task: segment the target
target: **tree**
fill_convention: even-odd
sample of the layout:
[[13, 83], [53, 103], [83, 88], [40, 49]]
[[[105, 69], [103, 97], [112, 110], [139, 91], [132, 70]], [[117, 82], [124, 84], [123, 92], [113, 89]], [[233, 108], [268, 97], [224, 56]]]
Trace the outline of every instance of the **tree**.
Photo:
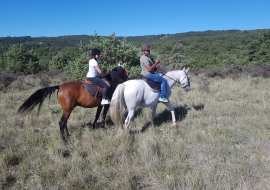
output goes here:
[[62, 69], [67, 65], [68, 59], [66, 55], [61, 51], [59, 52], [54, 56], [53, 56], [52, 60], [49, 61], [49, 68], [52, 69]]
[[270, 64], [270, 30], [266, 30], [268, 31], [264, 31], [260, 36], [258, 40], [255, 40], [250, 43], [248, 47], [249, 47], [249, 59], [251, 62], [255, 62], [257, 64]]
[[37, 57], [32, 55], [31, 53], [27, 52], [23, 46], [19, 44], [15, 44], [11, 46], [8, 51], [4, 53], [4, 58], [1, 59], [4, 60], [4, 63], [2, 63], [3, 68], [9, 72], [18, 73], [25, 73], [23, 74], [35, 73], [39, 71], [39, 66]]
[[139, 59], [140, 50], [130, 43], [128, 43], [125, 39], [121, 41], [117, 40], [114, 32], [112, 35], [105, 37], [99, 37], [96, 32], [93, 40], [91, 40], [90, 43], [85, 45], [81, 43], [80, 46], [81, 55], [74, 60], [68, 62], [68, 66], [66, 67], [72, 74], [74, 80], [81, 80], [86, 74], [88, 70], [88, 65], [89, 59], [91, 55], [91, 49], [96, 48], [100, 49], [101, 53], [101, 57], [98, 61], [102, 70], [108, 72], [112, 70], [120, 64], [126, 63], [127, 69], [128, 69], [130, 78], [133, 78], [138, 76], [140, 72]]

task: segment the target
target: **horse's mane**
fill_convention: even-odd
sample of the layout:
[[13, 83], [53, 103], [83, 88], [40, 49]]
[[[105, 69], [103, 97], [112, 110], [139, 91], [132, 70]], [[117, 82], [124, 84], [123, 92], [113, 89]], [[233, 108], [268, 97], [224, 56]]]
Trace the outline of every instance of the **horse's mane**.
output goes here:
[[123, 80], [125, 77], [125, 72], [126, 72], [124, 68], [121, 66], [119, 66], [115, 68], [109, 73], [110, 74], [106, 76], [106, 79], [110, 82], [114, 83], [115, 84], [119, 84], [121, 80]]
[[162, 72], [162, 76], [166, 75], [168, 73], [172, 73], [182, 71], [180, 70], [172, 70], [174, 71], [170, 71], [163, 73]]

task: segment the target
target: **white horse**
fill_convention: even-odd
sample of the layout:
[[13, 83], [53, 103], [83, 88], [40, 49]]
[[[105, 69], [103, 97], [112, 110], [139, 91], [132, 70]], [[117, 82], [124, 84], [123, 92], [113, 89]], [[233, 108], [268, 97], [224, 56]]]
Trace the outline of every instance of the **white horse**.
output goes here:
[[[149, 107], [153, 107], [152, 114], [152, 118], [151, 123], [153, 124], [156, 111], [157, 105], [159, 101], [160, 93], [151, 91], [148, 85], [142, 80], [129, 80], [117, 86], [112, 98], [110, 106], [110, 114], [111, 118], [115, 125], [120, 125], [123, 129], [123, 122], [124, 112], [127, 107], [128, 111], [128, 115], [125, 121], [125, 128], [127, 131], [131, 120], [135, 113], [135, 111], [138, 106]], [[174, 110], [169, 100], [171, 93], [171, 89], [177, 82], [180, 83], [185, 92], [190, 90], [190, 86], [188, 73], [189, 67], [186, 71], [185, 68], [183, 70], [179, 70], [168, 72], [162, 75], [167, 81], [166, 95], [168, 102], [164, 104], [171, 110], [172, 118], [172, 125], [176, 125], [176, 122]]]

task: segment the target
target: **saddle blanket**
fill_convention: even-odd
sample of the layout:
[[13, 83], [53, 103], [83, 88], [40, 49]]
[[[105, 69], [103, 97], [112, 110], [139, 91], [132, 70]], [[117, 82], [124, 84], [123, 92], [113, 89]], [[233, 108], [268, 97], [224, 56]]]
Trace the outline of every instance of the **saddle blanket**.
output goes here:
[[90, 85], [83, 81], [84, 84], [87, 90], [87, 92], [93, 96], [102, 96], [102, 94], [98, 92], [98, 87], [94, 84], [95, 85]]

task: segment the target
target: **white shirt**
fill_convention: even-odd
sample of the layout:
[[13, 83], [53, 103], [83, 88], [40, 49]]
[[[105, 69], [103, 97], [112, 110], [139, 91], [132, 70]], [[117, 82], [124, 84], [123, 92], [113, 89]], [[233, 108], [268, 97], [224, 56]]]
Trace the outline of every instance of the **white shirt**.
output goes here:
[[96, 70], [95, 66], [99, 64], [98, 63], [95, 59], [90, 59], [89, 62], [89, 70], [86, 77], [96, 77], [98, 75], [98, 71]]

